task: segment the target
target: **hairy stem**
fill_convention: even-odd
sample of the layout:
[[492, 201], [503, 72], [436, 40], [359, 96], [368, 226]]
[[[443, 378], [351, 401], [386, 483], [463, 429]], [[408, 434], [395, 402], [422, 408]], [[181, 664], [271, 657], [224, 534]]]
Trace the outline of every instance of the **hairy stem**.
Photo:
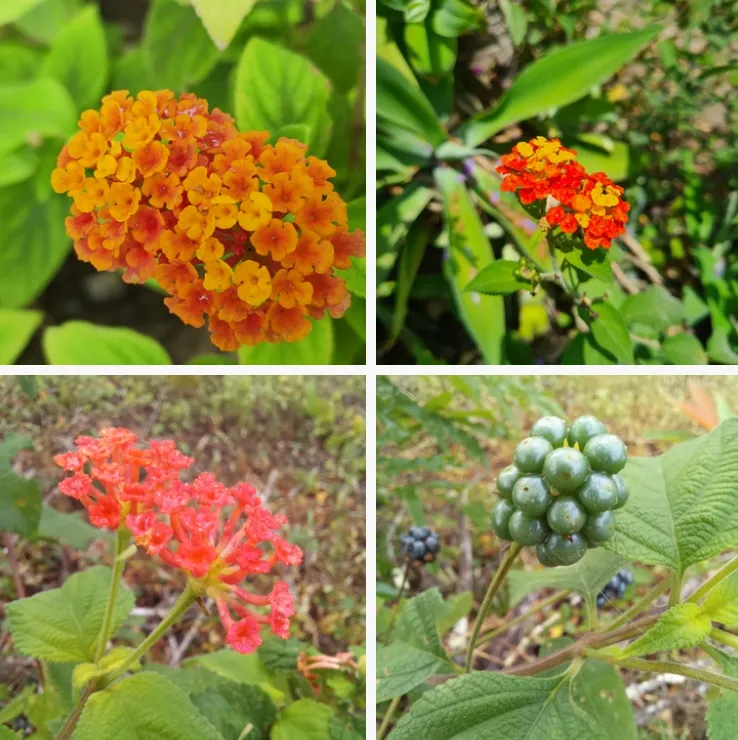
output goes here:
[[673, 607], [680, 603], [683, 578], [683, 575], [676, 571], [672, 574], [671, 581], [671, 588], [669, 596], [669, 608]]
[[591, 632], [596, 631], [598, 626], [598, 616], [596, 603], [589, 598], [585, 600], [587, 620], [587, 629]]
[[666, 578], [656, 585], [651, 590], [632, 606], [611, 623], [606, 626], [606, 630], [613, 630], [630, 621], [636, 616], [641, 613], [654, 601], [668, 589], [672, 582], [670, 578]]
[[738, 569], [738, 556], [730, 561], [711, 577], [706, 581], [692, 594], [688, 600], [690, 602], [697, 602], [723, 580], [729, 576]]
[[397, 618], [404, 593], [407, 584], [407, 580], [411, 563], [409, 556], [406, 560], [405, 566], [403, 571], [403, 575], [398, 597], [391, 614], [390, 621], [385, 634], [387, 642], [391, 637], [391, 633]]
[[506, 575], [514, 561], [522, 550], [522, 546], [515, 541], [508, 549], [504, 558], [497, 570], [488, 588], [474, 624], [468, 647], [466, 659], [466, 672], [470, 673], [472, 669], [475, 649], [480, 630], [492, 604], [495, 595], [502, 584]]
[[738, 649], [738, 636], [732, 634], [718, 628], [713, 628], [710, 633], [710, 637], [714, 640], [732, 648]]
[[377, 734], [377, 740], [383, 740], [388, 730], [395, 712], [403, 696], [398, 696], [393, 699], [387, 711], [384, 716]]
[[714, 685], [732, 691], [738, 691], [738, 679], [732, 678], [672, 661], [661, 661], [630, 658], [620, 658], [607, 654], [603, 654], [595, 650], [589, 650], [584, 653], [589, 656], [616, 666], [651, 672], [675, 674]]
[[68, 740], [71, 736], [80, 718], [85, 705], [90, 696], [95, 692], [97, 688], [96, 681], [90, 681], [80, 699], [79, 705], [74, 709], [65, 722], [55, 740]]
[[110, 634], [117, 602], [117, 596], [120, 582], [125, 565], [125, 560], [120, 557], [127, 547], [130, 541], [130, 531], [122, 526], [117, 529], [113, 553], [114, 561], [105, 614], [97, 642], [95, 657], [95, 663], [98, 663], [105, 653]]

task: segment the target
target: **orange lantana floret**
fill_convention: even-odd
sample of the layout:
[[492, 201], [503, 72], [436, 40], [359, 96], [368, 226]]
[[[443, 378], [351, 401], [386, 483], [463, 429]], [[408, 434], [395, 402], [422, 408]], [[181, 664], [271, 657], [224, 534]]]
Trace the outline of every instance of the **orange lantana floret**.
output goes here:
[[563, 233], [574, 234], [580, 231], [585, 244], [589, 249], [610, 248], [612, 239], [624, 233], [630, 205], [622, 199], [623, 189], [601, 172], [590, 174], [576, 161], [576, 151], [563, 147], [558, 139], [549, 140], [539, 136], [529, 141], [516, 144], [510, 153], [501, 158], [502, 164], [496, 170], [504, 176], [501, 190], [508, 192], [516, 192], [522, 203], [527, 205], [539, 200], [555, 199], [559, 204], [550, 208], [545, 215], [549, 226], [558, 226]]
[[[125, 282], [140, 282], [153, 278], [170, 294], [164, 304], [185, 323], [201, 327], [207, 318], [213, 342], [224, 351], [266, 342], [299, 341], [310, 333], [313, 323], [327, 312], [339, 318], [351, 304], [345, 283], [334, 271], [350, 267], [350, 257], [365, 256], [364, 233], [348, 229], [346, 205], [329, 182], [336, 173], [327, 162], [308, 154], [305, 144], [284, 137], [269, 145], [268, 131], [239, 132], [231, 117], [188, 92], [177, 99], [171, 91], [141, 92], [135, 98], [122, 90], [104, 97], [100, 110], [83, 112], [78, 132], [62, 150], [51, 179], [55, 192], [66, 193], [75, 201], [65, 224], [79, 258], [102, 270], [122, 270]], [[600, 190], [590, 195], [596, 207], [600, 196]]]

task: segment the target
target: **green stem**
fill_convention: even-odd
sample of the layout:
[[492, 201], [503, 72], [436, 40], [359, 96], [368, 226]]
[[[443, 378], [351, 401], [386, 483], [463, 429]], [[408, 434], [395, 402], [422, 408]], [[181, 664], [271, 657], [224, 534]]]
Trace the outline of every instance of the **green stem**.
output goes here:
[[732, 634], [718, 628], [713, 628], [710, 633], [710, 637], [714, 640], [732, 648], [738, 649], [738, 636]]
[[91, 681], [87, 686], [81, 698], [78, 706], [70, 714], [56, 737], [56, 740], [68, 740], [71, 736], [80, 718], [85, 705], [90, 696], [94, 693], [97, 687], [95, 681]]
[[675, 674], [714, 685], [732, 691], [738, 691], [738, 679], [732, 678], [672, 661], [661, 661], [630, 658], [620, 658], [594, 650], [586, 650], [585, 655], [617, 666], [650, 672]]
[[692, 594], [688, 600], [690, 602], [697, 602], [723, 580], [729, 576], [738, 569], [738, 556], [730, 561], [722, 568], [710, 578], [706, 581]]
[[383, 740], [392, 721], [393, 716], [402, 698], [402, 695], [394, 698], [383, 718], [383, 720], [377, 734], [377, 740]]
[[680, 603], [681, 599], [681, 595], [683, 575], [676, 571], [672, 574], [671, 583], [671, 588], [669, 596], [669, 609]]
[[[490, 631], [479, 636], [475, 648], [479, 645], [489, 641], [497, 637], [516, 625], [522, 622], [533, 614], [546, 608], [558, 602], [567, 596], [571, 592], [568, 590], [562, 590], [545, 599], [533, 604], [521, 614]], [[468, 648], [462, 648], [451, 653], [452, 657], [465, 653]]]
[[108, 683], [121, 675], [142, 657], [176, 622], [180, 620], [195, 602], [195, 595], [189, 583], [175, 604], [152, 633], [145, 639], [120, 667], [105, 677]]
[[659, 583], [638, 601], [615, 620], [606, 626], [606, 629], [611, 630], [615, 629], [628, 622], [641, 613], [654, 601], [668, 589], [672, 582], [670, 578], [666, 578]]
[[597, 607], [595, 602], [588, 598], [585, 600], [587, 619], [587, 627], [590, 632], [596, 631], [598, 626], [598, 620]]
[[110, 583], [106, 610], [97, 643], [94, 661], [98, 663], [105, 653], [111, 630], [116, 608], [118, 590], [125, 564], [125, 560], [120, 557], [127, 547], [130, 541], [130, 531], [124, 527], [119, 527], [116, 533], [114, 548], [114, 557], [112, 578]]
[[402, 600], [405, 590], [411, 562], [409, 557], [407, 558], [403, 574], [402, 582], [397, 601], [394, 606], [390, 617], [390, 621], [386, 631], [386, 639], [388, 642], [391, 637], [391, 633], [397, 618]]
[[466, 663], [466, 672], [470, 673], [472, 669], [474, 656], [474, 652], [481, 627], [492, 605], [493, 599], [503, 582], [506, 575], [516, 558], [522, 550], [522, 546], [515, 541], [509, 548], [503, 560], [497, 570], [489, 586], [477, 616], [467, 650]]

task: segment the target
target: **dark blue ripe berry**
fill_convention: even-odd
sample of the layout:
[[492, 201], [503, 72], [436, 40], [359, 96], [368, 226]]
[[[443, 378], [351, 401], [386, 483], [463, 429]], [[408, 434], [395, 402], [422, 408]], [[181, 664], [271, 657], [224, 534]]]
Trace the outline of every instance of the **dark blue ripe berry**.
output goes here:
[[614, 576], [610, 581], [602, 590], [597, 598], [597, 606], [600, 608], [605, 607], [610, 602], [624, 598], [628, 586], [634, 582], [633, 576], [630, 570], [626, 569], [622, 569], [619, 573]]
[[407, 534], [401, 536], [402, 552], [408, 557], [422, 564], [434, 561], [437, 554], [440, 550], [440, 540], [437, 534], [428, 527], [411, 527]]

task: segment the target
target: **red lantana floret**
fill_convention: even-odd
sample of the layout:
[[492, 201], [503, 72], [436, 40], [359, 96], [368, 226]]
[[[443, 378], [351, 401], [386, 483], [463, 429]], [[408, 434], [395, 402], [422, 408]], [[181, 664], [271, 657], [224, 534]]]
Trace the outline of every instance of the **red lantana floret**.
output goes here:
[[285, 640], [289, 635], [290, 619], [295, 613], [293, 598], [286, 583], [278, 580], [268, 596], [258, 595], [244, 588], [244, 582], [249, 576], [267, 574], [277, 565], [300, 565], [303, 551], [280, 536], [279, 530], [287, 523], [285, 517], [271, 514], [264, 506], [253, 486], [242, 482], [230, 488], [221, 483], [210, 473], [202, 473], [190, 483], [180, 480], [180, 473], [192, 465], [193, 460], [179, 452], [172, 441], [153, 442], [148, 446], [139, 445], [135, 434], [126, 429], [103, 429], [99, 438], [79, 437], [75, 451], [55, 456], [55, 462], [72, 474], [59, 484], [60, 491], [82, 502], [95, 526], [113, 529], [124, 527], [130, 530], [137, 544], [169, 565], [185, 571], [191, 587], [196, 594], [213, 598], [225, 630], [227, 643], [241, 653], [251, 652], [259, 647], [264, 627]]
[[540, 137], [516, 144], [510, 153], [501, 157], [502, 164], [496, 170], [504, 176], [501, 190], [508, 192], [517, 192], [522, 204], [528, 205], [537, 200], [546, 200], [550, 197], [559, 203], [548, 209], [545, 217], [548, 225], [559, 228], [563, 233], [574, 234], [581, 230], [581, 236], [588, 249], [609, 248], [613, 239], [624, 233], [630, 207], [622, 198], [623, 188], [617, 185], [606, 175], [600, 172], [589, 174], [576, 159], [576, 151], [562, 146], [558, 139]]

